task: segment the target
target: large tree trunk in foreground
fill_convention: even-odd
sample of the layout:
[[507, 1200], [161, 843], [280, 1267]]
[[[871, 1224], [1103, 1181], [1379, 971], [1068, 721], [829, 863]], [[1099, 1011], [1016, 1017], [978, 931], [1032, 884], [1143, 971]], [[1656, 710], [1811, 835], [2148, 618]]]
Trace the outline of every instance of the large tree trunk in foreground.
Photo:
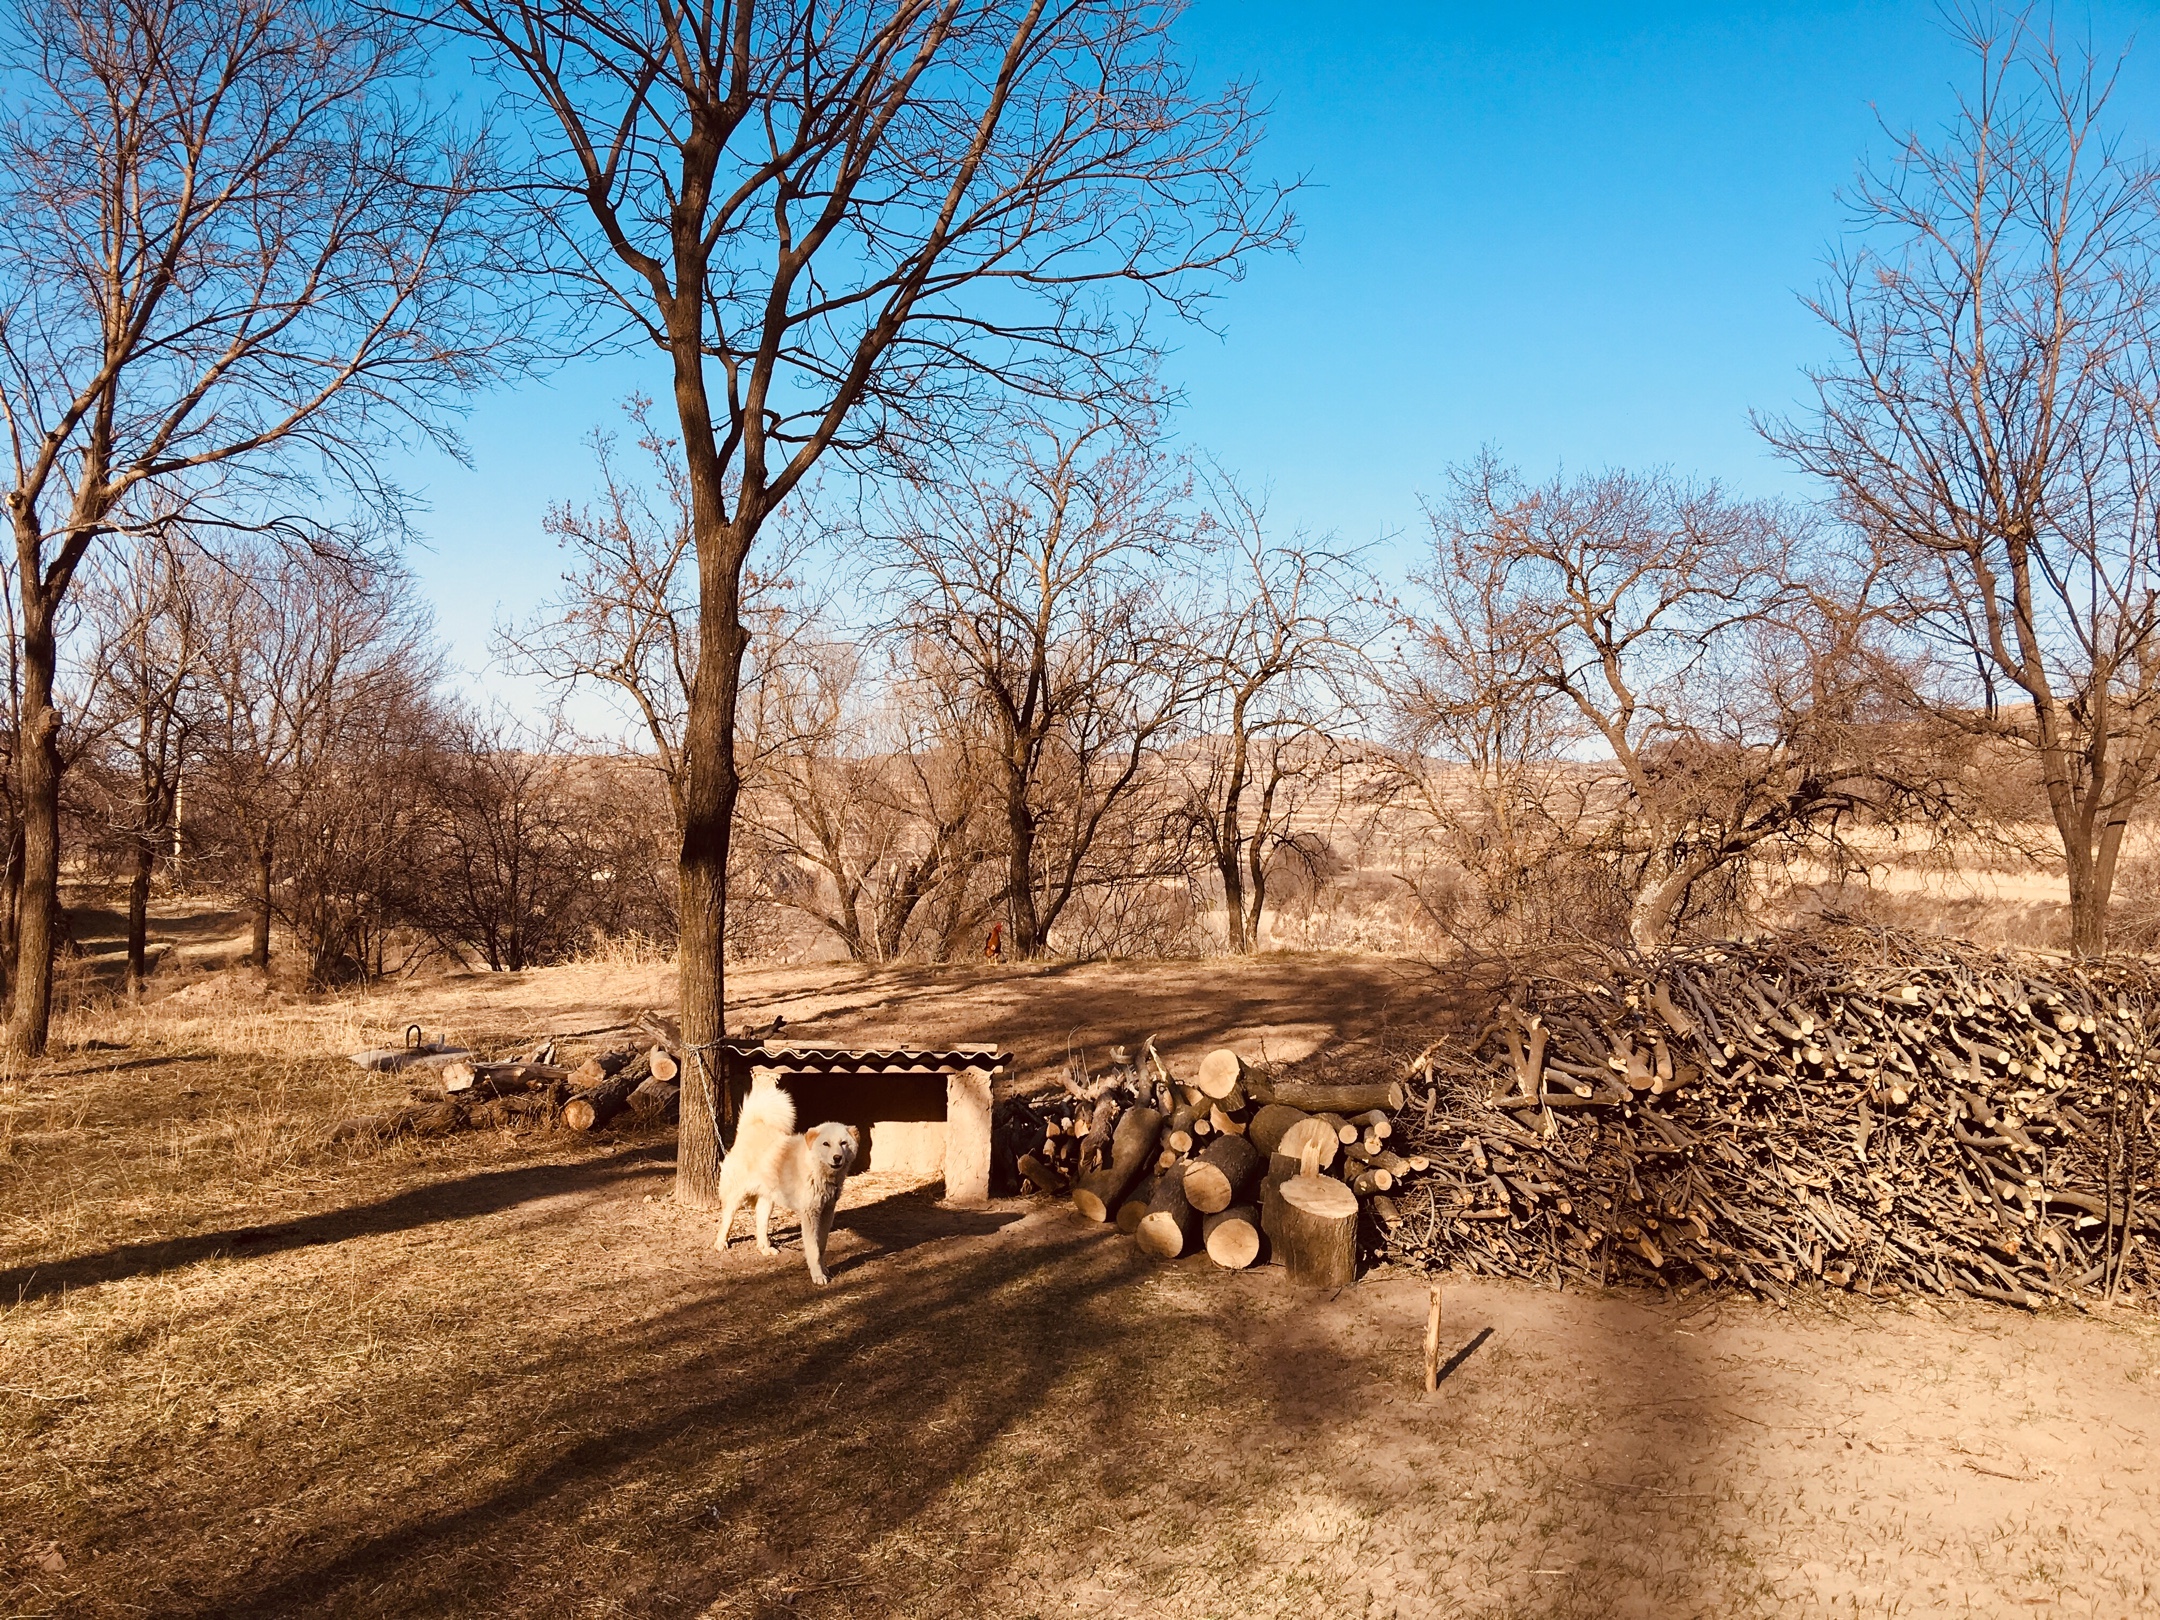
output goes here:
[[21, 728], [17, 740], [17, 768], [23, 816], [23, 866], [12, 1009], [8, 1035], [9, 1051], [18, 1058], [37, 1058], [46, 1050], [51, 1012], [53, 959], [59, 919], [59, 801], [61, 769], [58, 748], [60, 718], [52, 703], [57, 651], [51, 616], [35, 588], [34, 575], [23, 576]]
[[723, 522], [721, 481], [694, 334], [686, 351], [678, 345], [676, 401], [685, 436], [700, 573], [700, 659], [689, 702], [684, 744], [689, 763], [679, 868], [679, 974], [682, 1053], [676, 1198], [694, 1208], [718, 1207], [720, 1161], [732, 1137], [740, 1101], [728, 1082], [716, 1045], [725, 1037], [725, 952], [728, 855], [740, 782], [734, 753], [741, 666], [748, 638], [739, 621], [742, 568], [756, 529], [740, 512], [734, 522]]

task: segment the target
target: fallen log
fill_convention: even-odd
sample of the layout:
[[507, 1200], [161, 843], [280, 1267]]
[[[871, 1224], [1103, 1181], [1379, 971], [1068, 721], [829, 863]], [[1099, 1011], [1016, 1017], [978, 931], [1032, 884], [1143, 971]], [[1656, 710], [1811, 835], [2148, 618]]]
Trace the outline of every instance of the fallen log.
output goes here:
[[1193, 1208], [1204, 1215], [1218, 1213], [1232, 1206], [1248, 1193], [1265, 1166], [1262, 1157], [1244, 1136], [1218, 1136], [1184, 1171], [1184, 1193]]
[[[631, 1094], [641, 1082], [632, 1069], [626, 1069], [588, 1090], [573, 1095], [562, 1106], [560, 1118], [564, 1128], [585, 1133], [603, 1127], [627, 1108]], [[674, 1077], [655, 1074], [650, 1077], [666, 1082]]]
[[1157, 1184], [1148, 1208], [1139, 1221], [1134, 1234], [1137, 1245], [1143, 1252], [1160, 1259], [1175, 1259], [1185, 1253], [1197, 1235], [1199, 1219], [1183, 1192], [1184, 1167], [1180, 1164], [1163, 1173]]
[[679, 1117], [679, 1083], [648, 1076], [631, 1091], [626, 1109], [642, 1126], [676, 1122]]
[[1238, 1270], [1251, 1266], [1259, 1256], [1262, 1245], [1258, 1208], [1250, 1205], [1239, 1205], [1206, 1215], [1202, 1225], [1202, 1237], [1205, 1250], [1214, 1262], [1225, 1269]]
[[1337, 1085], [1289, 1081], [1269, 1082], [1256, 1073], [1247, 1076], [1246, 1089], [1256, 1102], [1284, 1104], [1310, 1113], [1333, 1112], [1349, 1115], [1374, 1110], [1398, 1111], [1404, 1106], [1405, 1092], [1400, 1081]]
[[446, 1095], [481, 1100], [544, 1089], [570, 1080], [570, 1070], [529, 1061], [498, 1063], [474, 1063], [463, 1059], [448, 1063], [442, 1071], [442, 1086]]
[[1150, 1106], [1136, 1105], [1123, 1111], [1110, 1138], [1108, 1160], [1101, 1168], [1084, 1174], [1073, 1183], [1072, 1202], [1078, 1212], [1091, 1221], [1102, 1222], [1112, 1219], [1125, 1195], [1146, 1167], [1162, 1131], [1162, 1116]]
[[1309, 1117], [1304, 1111], [1282, 1104], [1269, 1104], [1259, 1107], [1248, 1122], [1247, 1138], [1264, 1157], [1277, 1152], [1286, 1132], [1298, 1122]]

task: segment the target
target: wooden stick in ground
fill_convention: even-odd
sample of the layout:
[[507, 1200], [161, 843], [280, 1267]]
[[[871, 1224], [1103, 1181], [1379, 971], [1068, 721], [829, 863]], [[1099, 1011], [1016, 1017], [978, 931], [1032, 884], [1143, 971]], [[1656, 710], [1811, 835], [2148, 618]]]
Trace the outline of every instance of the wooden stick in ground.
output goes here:
[[1260, 1253], [1262, 1237], [1259, 1224], [1259, 1210], [1253, 1205], [1238, 1205], [1206, 1216], [1202, 1224], [1202, 1238], [1207, 1253], [1214, 1262], [1225, 1269], [1240, 1270], [1252, 1265]]
[[1442, 1297], [1440, 1287], [1436, 1284], [1431, 1287], [1427, 1326], [1424, 1345], [1424, 1385], [1426, 1392], [1431, 1393], [1437, 1389], [1442, 1323]]
[[1198, 1233], [1199, 1217], [1186, 1199], [1183, 1188], [1184, 1167], [1180, 1165], [1167, 1170], [1158, 1182], [1148, 1210], [1136, 1226], [1135, 1241], [1142, 1251], [1160, 1259], [1175, 1259], [1186, 1252]]
[[1263, 1169], [1263, 1159], [1245, 1137], [1229, 1136], [1214, 1138], [1205, 1150], [1185, 1169], [1184, 1193], [1193, 1207], [1204, 1215], [1222, 1212], [1247, 1195]]
[[1355, 1282], [1358, 1198], [1348, 1185], [1317, 1173], [1318, 1144], [1308, 1142], [1301, 1153], [1300, 1173], [1278, 1185], [1277, 1230], [1271, 1234], [1291, 1280], [1312, 1288], [1339, 1288]]
[[[1100, 1222], [1112, 1219], [1123, 1196], [1143, 1171], [1161, 1136], [1162, 1117], [1155, 1109], [1138, 1104], [1122, 1113], [1110, 1138], [1108, 1161], [1099, 1169], [1085, 1173], [1074, 1182], [1072, 1196], [1074, 1207], [1087, 1219]], [[1082, 1163], [1087, 1158], [1083, 1148]]]

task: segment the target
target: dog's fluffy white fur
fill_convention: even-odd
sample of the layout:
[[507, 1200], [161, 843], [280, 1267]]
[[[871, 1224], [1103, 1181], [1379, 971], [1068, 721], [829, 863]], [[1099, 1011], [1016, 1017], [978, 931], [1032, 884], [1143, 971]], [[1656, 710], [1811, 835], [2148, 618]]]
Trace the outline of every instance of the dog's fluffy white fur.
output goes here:
[[768, 1236], [770, 1212], [775, 1201], [798, 1213], [809, 1274], [816, 1284], [825, 1285], [824, 1250], [842, 1187], [860, 1152], [859, 1132], [850, 1126], [830, 1122], [798, 1134], [792, 1097], [770, 1083], [754, 1086], [745, 1101], [734, 1144], [721, 1166], [721, 1220], [714, 1247], [726, 1249], [738, 1209], [745, 1198], [756, 1197], [756, 1246], [761, 1253], [776, 1252]]

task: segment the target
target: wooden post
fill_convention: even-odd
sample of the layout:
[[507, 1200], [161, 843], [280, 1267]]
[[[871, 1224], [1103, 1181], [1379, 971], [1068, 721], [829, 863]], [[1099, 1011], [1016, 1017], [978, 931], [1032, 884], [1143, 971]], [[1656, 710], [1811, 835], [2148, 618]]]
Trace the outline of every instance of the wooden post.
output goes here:
[[1424, 1386], [1427, 1393], [1436, 1392], [1438, 1379], [1442, 1322], [1442, 1297], [1440, 1288], [1436, 1283], [1431, 1289], [1424, 1349]]

